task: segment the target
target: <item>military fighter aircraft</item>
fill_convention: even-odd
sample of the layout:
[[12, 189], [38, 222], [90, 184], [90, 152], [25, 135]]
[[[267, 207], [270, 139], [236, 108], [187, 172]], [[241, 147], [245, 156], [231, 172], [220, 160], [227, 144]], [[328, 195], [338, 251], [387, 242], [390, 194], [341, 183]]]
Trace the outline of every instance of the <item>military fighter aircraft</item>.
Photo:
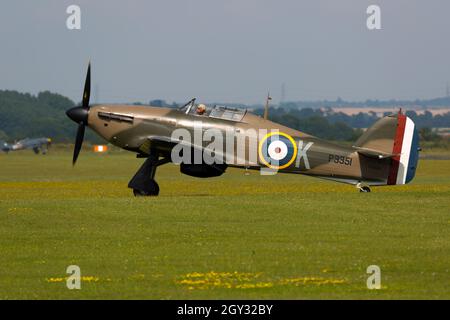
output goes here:
[[[179, 109], [147, 106], [101, 104], [90, 106], [90, 79], [91, 69], [89, 63], [81, 106], [69, 109], [65, 114], [78, 125], [73, 157], [73, 166], [77, 160], [84, 138], [85, 126], [89, 127], [112, 144], [129, 151], [137, 153], [137, 158], [147, 158], [128, 184], [136, 196], [155, 196], [159, 194], [159, 187], [155, 180], [156, 167], [169, 162], [179, 163], [181, 173], [200, 178], [221, 176], [228, 166], [271, 172], [302, 174], [354, 185], [362, 192], [370, 192], [370, 186], [395, 185], [405, 184], [413, 180], [418, 162], [419, 146], [419, 137], [413, 121], [400, 112], [380, 119], [371, 127], [351, 146], [343, 146], [317, 138], [306, 133], [269, 121], [266, 112], [263, 118], [244, 110], [219, 106], [208, 107], [202, 104], [195, 104], [195, 98]], [[243, 153], [238, 147], [238, 141], [244, 141]], [[256, 141], [255, 145], [251, 143], [249, 137]], [[219, 139], [221, 133], [225, 138]]]
[[37, 154], [41, 153], [46, 154], [51, 143], [51, 138], [25, 138], [14, 143], [10, 144], [3, 142], [1, 147], [2, 151], [7, 153], [11, 151], [15, 151], [27, 149], [31, 149]]

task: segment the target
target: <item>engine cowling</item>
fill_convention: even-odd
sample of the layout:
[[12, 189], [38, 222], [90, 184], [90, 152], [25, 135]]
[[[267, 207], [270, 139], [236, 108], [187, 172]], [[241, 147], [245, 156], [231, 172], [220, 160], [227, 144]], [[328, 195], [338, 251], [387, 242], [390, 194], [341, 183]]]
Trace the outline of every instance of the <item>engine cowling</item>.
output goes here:
[[202, 164], [188, 164], [180, 163], [180, 172], [187, 175], [195, 177], [203, 178], [216, 177], [222, 175], [225, 171], [228, 165], [224, 164], [215, 164], [209, 165], [204, 163]]

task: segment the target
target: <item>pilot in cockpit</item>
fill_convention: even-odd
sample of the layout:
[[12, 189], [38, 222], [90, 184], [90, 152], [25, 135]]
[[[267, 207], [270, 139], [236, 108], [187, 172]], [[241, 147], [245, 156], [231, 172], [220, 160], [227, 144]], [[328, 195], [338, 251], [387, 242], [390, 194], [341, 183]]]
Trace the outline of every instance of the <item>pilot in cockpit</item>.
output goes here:
[[196, 110], [196, 114], [199, 115], [204, 115], [206, 111], [206, 105], [204, 104], [198, 104]]

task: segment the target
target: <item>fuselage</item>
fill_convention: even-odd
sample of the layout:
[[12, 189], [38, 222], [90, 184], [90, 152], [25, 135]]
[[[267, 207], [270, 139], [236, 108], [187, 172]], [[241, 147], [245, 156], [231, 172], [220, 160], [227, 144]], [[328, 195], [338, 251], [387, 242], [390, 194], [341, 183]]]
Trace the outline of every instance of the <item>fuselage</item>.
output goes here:
[[[199, 115], [176, 109], [137, 105], [110, 105], [104, 104], [91, 106], [88, 118], [88, 126], [112, 144], [124, 149], [144, 154], [148, 153], [148, 142], [151, 137], [173, 137], [175, 129], [182, 129], [188, 131], [193, 139], [193, 144], [202, 148], [207, 148], [211, 143], [211, 139], [204, 139], [206, 135], [210, 136], [212, 131], [224, 135], [221, 144], [223, 152], [223, 158], [227, 165], [237, 167], [254, 169], [269, 168], [278, 172], [305, 174], [354, 184], [360, 182], [368, 183], [372, 185], [385, 184], [388, 175], [389, 165], [389, 159], [382, 160], [363, 157], [350, 146], [342, 146], [267, 120], [248, 112], [237, 115], [238, 121], [231, 116], [225, 115], [231, 119], [225, 119], [224, 113], [220, 114], [222, 118], [212, 116], [212, 112], [207, 115]], [[270, 150], [271, 139], [276, 136], [285, 140], [285, 162], [274, 164], [265, 160], [270, 157], [262, 153], [282, 152], [276, 149]], [[244, 141], [243, 151], [239, 152], [239, 144]], [[199, 136], [199, 130], [201, 135], [200, 139], [194, 139]]]

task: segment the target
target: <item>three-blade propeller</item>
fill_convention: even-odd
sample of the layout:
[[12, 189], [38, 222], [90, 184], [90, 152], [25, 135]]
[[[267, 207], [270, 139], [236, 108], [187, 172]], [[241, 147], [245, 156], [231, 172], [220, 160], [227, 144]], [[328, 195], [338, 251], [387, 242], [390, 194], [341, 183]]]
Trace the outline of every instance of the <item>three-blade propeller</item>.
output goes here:
[[80, 153], [81, 147], [83, 143], [84, 135], [85, 128], [87, 124], [89, 113], [89, 99], [91, 95], [91, 63], [89, 63], [85, 81], [84, 84], [83, 98], [81, 106], [75, 107], [71, 109], [67, 110], [66, 115], [71, 119], [78, 124], [77, 135], [75, 139], [75, 147], [73, 151], [73, 157], [72, 162], [73, 166], [77, 162], [78, 156]]
[[78, 123], [78, 127], [77, 131], [72, 163], [75, 165], [80, 151], [82, 146], [85, 131], [85, 127], [88, 121], [90, 93], [90, 86], [91, 88], [90, 79], [90, 64], [89, 62], [84, 88], [82, 101], [82, 105], [70, 109], [66, 111], [67, 116], [75, 122]]

